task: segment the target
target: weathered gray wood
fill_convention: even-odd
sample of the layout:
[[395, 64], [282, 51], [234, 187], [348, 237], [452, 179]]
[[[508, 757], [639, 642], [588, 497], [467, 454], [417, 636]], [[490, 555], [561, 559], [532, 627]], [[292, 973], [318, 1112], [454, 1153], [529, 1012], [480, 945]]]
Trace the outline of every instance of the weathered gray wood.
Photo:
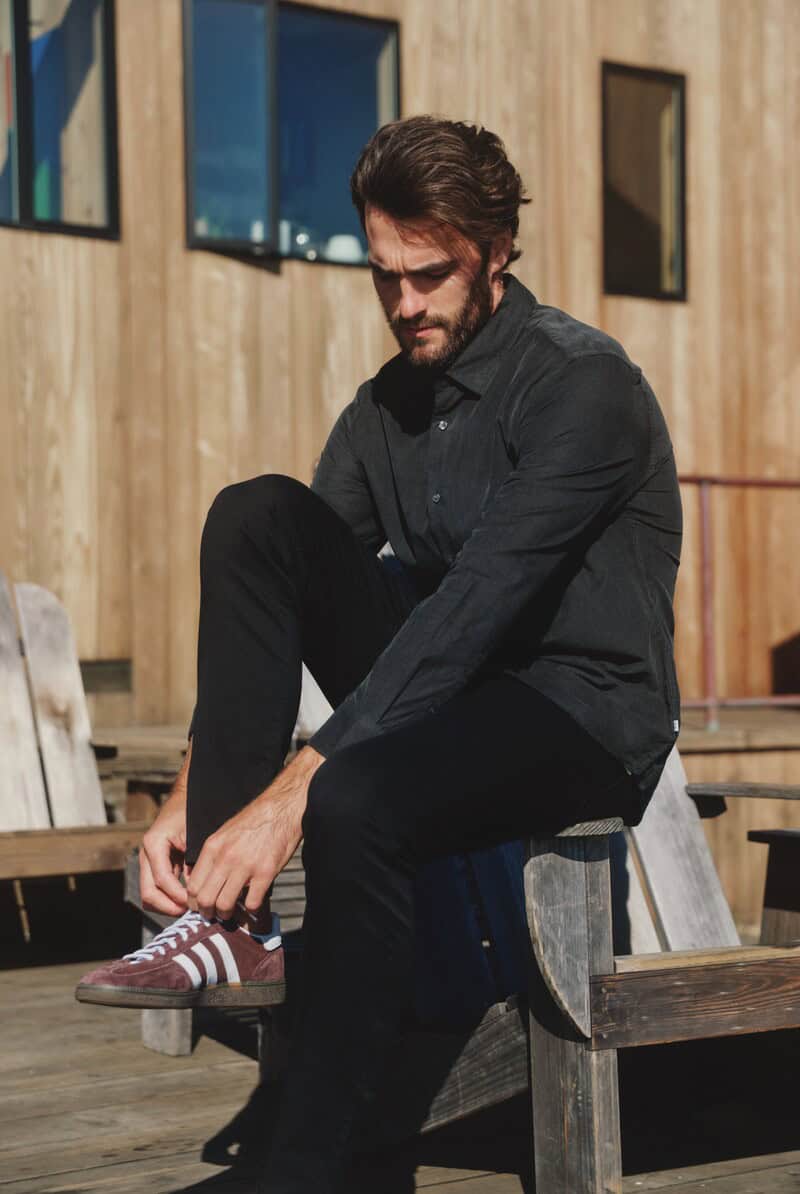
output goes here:
[[[141, 1012], [142, 1035], [142, 1043], [148, 1048], [156, 1052], [170, 1056], [187, 1056], [191, 1054], [193, 1045], [193, 1009], [146, 1009]], [[157, 933], [145, 924], [142, 928], [142, 946], [147, 945]]]
[[763, 957], [764, 951], [742, 949], [739, 957], [728, 962], [669, 966], [594, 977], [591, 984], [593, 1048], [602, 1050], [800, 1027], [800, 945], [794, 952], [777, 950], [774, 957]]
[[0, 571], [0, 742], [2, 746], [2, 764], [0, 768], [0, 831], [43, 829], [51, 824], [23, 660], [21, 656], [17, 626], [8, 585]]
[[612, 884], [613, 922], [615, 933], [615, 951], [619, 953], [648, 953], [658, 951], [661, 945], [637, 870], [635, 852], [629, 848], [628, 837], [630, 830], [609, 835]]
[[91, 742], [91, 729], [72, 631], [66, 611], [54, 595], [38, 585], [16, 584], [15, 595], [31, 686], [36, 721], [53, 825], [57, 827], [103, 825], [107, 820]]
[[453, 1033], [418, 1031], [404, 1033], [394, 1049], [385, 1070], [386, 1078], [380, 1094], [371, 1110], [365, 1132], [368, 1137], [397, 1140], [440, 1127], [527, 1090], [529, 1084], [525, 1017], [516, 1002], [511, 1001], [491, 1007], [472, 1032]]
[[585, 852], [585, 838], [560, 838], [556, 839], [534, 839], [530, 842], [524, 877], [528, 926], [534, 955], [539, 971], [557, 1006], [579, 1034], [587, 1039], [591, 1034], [589, 995], [589, 954]]
[[629, 829], [629, 840], [637, 855], [637, 862], [647, 888], [647, 896], [658, 922], [659, 932], [667, 949], [686, 949], [739, 944], [739, 937], [718, 877], [697, 809], [686, 793], [686, 776], [677, 750], [672, 750], [660, 782], [640, 824]]
[[614, 817], [600, 820], [577, 823], [562, 830], [554, 836], [559, 837], [581, 837], [606, 836], [612, 833], [620, 832], [625, 828], [622, 818]]
[[711, 797], [724, 799], [729, 797], [800, 800], [800, 786], [794, 785], [750, 783], [699, 783], [688, 785], [687, 792], [693, 799]]
[[[622, 1184], [616, 1052], [593, 1053], [573, 1017], [564, 1016], [563, 1004], [583, 1005], [577, 984], [586, 981], [587, 997], [591, 970], [612, 970], [611, 910], [608, 841], [585, 838], [531, 844], [531, 858], [526, 866], [526, 895], [530, 925], [548, 925], [546, 939], [532, 927], [532, 938], [539, 937], [539, 949], [531, 959], [529, 1035], [536, 1188], [551, 1194], [619, 1194]], [[547, 980], [538, 962], [541, 956], [547, 960], [550, 976]], [[552, 988], [560, 983], [562, 998], [557, 1002]]]

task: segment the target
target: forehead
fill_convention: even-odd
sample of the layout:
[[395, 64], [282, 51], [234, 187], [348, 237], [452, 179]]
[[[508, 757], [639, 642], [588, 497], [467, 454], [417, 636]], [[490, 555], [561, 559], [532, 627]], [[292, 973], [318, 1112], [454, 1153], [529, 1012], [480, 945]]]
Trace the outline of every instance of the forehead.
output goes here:
[[371, 257], [376, 261], [398, 263], [409, 269], [424, 264], [455, 259], [468, 263], [479, 256], [478, 250], [450, 225], [421, 220], [397, 220], [369, 203], [365, 210], [365, 228]]

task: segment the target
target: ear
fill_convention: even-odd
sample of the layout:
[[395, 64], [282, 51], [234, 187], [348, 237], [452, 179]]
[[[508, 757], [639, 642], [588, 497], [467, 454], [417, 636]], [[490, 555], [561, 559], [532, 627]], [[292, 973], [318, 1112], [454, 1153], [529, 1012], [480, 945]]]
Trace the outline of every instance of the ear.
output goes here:
[[506, 230], [494, 238], [490, 251], [488, 266], [489, 279], [492, 283], [506, 268], [513, 244], [513, 239], [510, 230]]

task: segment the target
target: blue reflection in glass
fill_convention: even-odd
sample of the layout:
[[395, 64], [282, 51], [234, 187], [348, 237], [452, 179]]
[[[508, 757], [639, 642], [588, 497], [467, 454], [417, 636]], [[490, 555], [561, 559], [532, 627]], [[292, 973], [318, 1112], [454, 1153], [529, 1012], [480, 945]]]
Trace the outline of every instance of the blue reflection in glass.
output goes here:
[[11, 0], [0, 0], [0, 220], [13, 221], [18, 220], [17, 143], [15, 103], [15, 64]]
[[279, 247], [282, 254], [317, 259], [358, 262], [366, 261], [366, 241], [350, 198], [349, 178], [362, 148], [379, 126], [397, 116], [397, 53], [395, 27], [385, 22], [361, 20], [293, 5], [280, 5], [278, 20], [279, 149], [280, 166]]
[[259, 242], [266, 240], [270, 226], [269, 149], [266, 11], [262, 3], [249, 0], [195, 0], [192, 9], [194, 159], [191, 165], [193, 196], [194, 237], [201, 239]]

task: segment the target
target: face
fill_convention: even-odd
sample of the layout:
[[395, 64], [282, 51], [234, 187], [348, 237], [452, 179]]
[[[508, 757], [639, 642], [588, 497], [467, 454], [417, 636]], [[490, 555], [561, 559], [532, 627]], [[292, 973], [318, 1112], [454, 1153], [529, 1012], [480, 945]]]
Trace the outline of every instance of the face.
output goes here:
[[478, 248], [450, 228], [419, 221], [397, 221], [373, 205], [366, 205], [365, 222], [374, 285], [390, 327], [411, 366], [440, 372], [450, 365], [493, 313], [502, 298], [503, 288], [500, 273], [510, 250], [510, 237], [499, 237], [484, 262]]

